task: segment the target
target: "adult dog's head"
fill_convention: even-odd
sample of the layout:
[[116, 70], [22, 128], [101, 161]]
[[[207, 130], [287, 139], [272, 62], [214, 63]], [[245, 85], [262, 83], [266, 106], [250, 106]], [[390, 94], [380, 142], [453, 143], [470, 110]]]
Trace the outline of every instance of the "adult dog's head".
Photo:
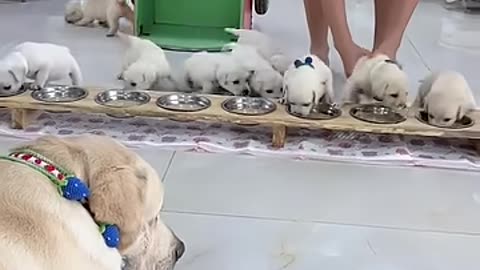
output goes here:
[[45, 156], [60, 166], [73, 172], [78, 178], [83, 179], [91, 191], [91, 195], [88, 201], [91, 213], [95, 221], [115, 224], [120, 228], [121, 238], [119, 249], [120, 253], [126, 258], [126, 269], [140, 269], [171, 270], [184, 251], [184, 245], [166, 225], [160, 220], [160, 212], [163, 202], [164, 191], [158, 175], [152, 167], [137, 154], [110, 138], [103, 136], [83, 135], [74, 137], [60, 138], [50, 136], [42, 137], [33, 142], [23, 146], [18, 149], [29, 149]]

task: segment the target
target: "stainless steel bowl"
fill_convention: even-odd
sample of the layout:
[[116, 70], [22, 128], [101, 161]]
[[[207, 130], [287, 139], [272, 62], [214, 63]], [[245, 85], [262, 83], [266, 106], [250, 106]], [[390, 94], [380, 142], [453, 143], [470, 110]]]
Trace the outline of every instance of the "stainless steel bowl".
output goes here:
[[194, 112], [204, 110], [211, 106], [211, 102], [207, 97], [200, 96], [193, 94], [179, 93], [171, 94], [162, 96], [157, 99], [156, 104], [160, 107], [166, 110], [181, 112]]
[[290, 110], [288, 105], [286, 106], [287, 110], [288, 113], [296, 117], [312, 120], [328, 120], [336, 118], [340, 116], [341, 116], [342, 112], [340, 108], [333, 104], [322, 103], [313, 108], [311, 113], [307, 116], [303, 116], [303, 115], [292, 112]]
[[471, 127], [475, 124], [475, 121], [471, 118], [467, 116], [465, 116], [461, 119], [456, 121], [453, 125], [449, 127], [433, 125], [428, 122], [428, 115], [425, 111], [421, 111], [415, 114], [416, 117], [421, 123], [432, 126], [440, 128], [451, 129], [463, 129]]
[[403, 122], [406, 120], [406, 117], [401, 114], [397, 111], [389, 107], [379, 104], [366, 104], [353, 107], [350, 111], [350, 115], [355, 118], [362, 121], [371, 123], [380, 124], [395, 124]]
[[276, 110], [276, 106], [274, 102], [264, 98], [248, 97], [232, 97], [234, 98], [229, 98], [222, 102], [222, 108], [226, 111], [232, 113], [241, 115], [254, 116], [263, 115], [268, 114]]
[[143, 105], [149, 102], [151, 98], [149, 94], [142, 92], [138, 91], [126, 90], [112, 89], [99, 93], [95, 98], [95, 102], [98, 104], [109, 107], [118, 108], [125, 108]]
[[31, 95], [33, 99], [44, 102], [59, 103], [74, 102], [83, 99], [88, 96], [88, 91], [83, 88], [75, 86], [49, 86], [38, 90], [34, 90]]

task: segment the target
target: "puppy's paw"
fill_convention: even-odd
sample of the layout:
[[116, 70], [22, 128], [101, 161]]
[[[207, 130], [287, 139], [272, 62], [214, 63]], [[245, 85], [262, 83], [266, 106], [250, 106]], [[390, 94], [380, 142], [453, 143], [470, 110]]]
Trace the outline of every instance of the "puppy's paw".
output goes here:
[[35, 84], [31, 84], [29, 88], [30, 90], [35, 91], [40, 90], [43, 88], [39, 85]]
[[286, 100], [283, 96], [281, 99], [280, 97], [277, 101], [279, 104], [286, 105]]

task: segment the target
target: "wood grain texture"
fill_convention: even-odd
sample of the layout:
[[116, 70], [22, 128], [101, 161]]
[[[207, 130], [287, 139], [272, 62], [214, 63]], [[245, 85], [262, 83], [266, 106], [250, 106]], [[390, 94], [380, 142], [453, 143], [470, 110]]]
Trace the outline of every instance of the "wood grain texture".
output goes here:
[[[107, 89], [88, 87], [89, 94], [84, 100], [68, 103], [49, 103], [37, 101], [30, 97], [31, 92], [27, 92], [17, 96], [5, 98], [0, 98], [0, 106], [8, 107], [12, 109], [23, 109], [58, 111], [67, 111], [87, 113], [126, 113], [137, 116], [150, 117], [161, 119], [171, 119], [179, 121], [195, 121], [224, 122], [249, 125], [257, 124], [275, 127], [298, 127], [314, 129], [323, 129], [343, 131], [355, 131], [373, 133], [413, 135], [435, 137], [448, 137], [459, 138], [480, 139], [480, 112], [476, 111], [471, 115], [477, 124], [467, 129], [457, 130], [444, 129], [428, 126], [415, 119], [412, 112], [408, 112], [408, 119], [404, 122], [397, 124], [387, 125], [373, 124], [357, 120], [351, 117], [349, 113], [350, 105], [344, 105], [341, 117], [329, 120], [308, 120], [295, 117], [288, 114], [283, 105], [277, 104], [277, 110], [269, 114], [260, 116], [243, 116], [225, 112], [221, 107], [221, 102], [230, 97], [220, 96], [207, 96], [212, 102], [212, 106], [206, 110], [195, 112], [175, 112], [162, 109], [155, 104], [157, 98], [170, 93], [163, 92], [145, 91], [153, 97], [150, 102], [141, 106], [125, 108], [113, 108], [100, 105], [94, 101], [95, 95]], [[27, 124], [19, 114], [14, 110], [16, 116], [14, 126], [23, 127]]]

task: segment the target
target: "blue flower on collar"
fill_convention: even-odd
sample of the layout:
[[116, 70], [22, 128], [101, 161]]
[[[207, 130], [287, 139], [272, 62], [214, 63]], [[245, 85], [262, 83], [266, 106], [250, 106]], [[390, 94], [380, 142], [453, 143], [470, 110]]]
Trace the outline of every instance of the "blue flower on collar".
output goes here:
[[312, 57], [308, 56], [303, 61], [299, 59], [295, 60], [294, 64], [296, 69], [297, 68], [298, 68], [305, 65], [310, 66], [313, 70], [315, 67], [313, 65], [313, 61]]

